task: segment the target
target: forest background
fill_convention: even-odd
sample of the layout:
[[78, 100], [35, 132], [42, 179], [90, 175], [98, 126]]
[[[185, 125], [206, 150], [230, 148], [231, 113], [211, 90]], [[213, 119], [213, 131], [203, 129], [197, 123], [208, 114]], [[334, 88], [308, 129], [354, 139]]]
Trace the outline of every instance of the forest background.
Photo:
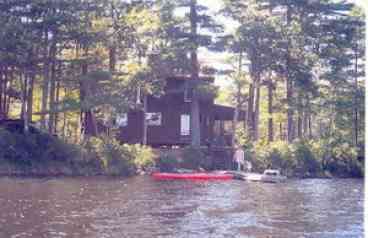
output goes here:
[[[98, 127], [99, 121], [112, 130], [117, 117], [131, 109], [144, 110], [144, 98], [148, 95], [162, 95], [166, 78], [172, 75], [184, 74], [196, 79], [203, 74], [217, 76], [226, 87], [208, 89], [217, 94], [216, 101], [236, 108], [230, 131], [234, 142], [242, 145], [258, 171], [271, 167], [281, 168], [286, 174], [363, 176], [364, 168], [365, 28], [365, 15], [362, 9], [348, 2], [324, 1], [250, 0], [223, 0], [215, 12], [197, 0], [182, 0], [178, 1], [160, 0], [121, 1], [115, 0], [35, 0], [31, 1], [7, 0], [0, 3], [0, 79], [0, 119], [16, 118], [22, 121], [22, 131], [13, 131], [5, 126], [0, 130], [0, 158], [7, 166], [18, 165], [34, 167], [53, 161], [66, 161], [70, 164], [91, 164], [95, 167], [114, 168], [118, 167], [131, 171], [153, 164], [151, 149], [145, 146], [144, 135], [141, 145], [120, 145], [113, 133], [100, 133]], [[201, 157], [201, 153], [194, 152], [199, 148], [197, 129], [200, 115], [193, 102], [191, 122], [193, 127], [191, 152]], [[210, 55], [222, 51], [221, 67], [215, 67]], [[42, 130], [43, 140], [31, 132], [35, 124]], [[240, 124], [238, 116], [241, 110], [246, 111], [246, 121]], [[57, 139], [50, 139], [49, 135], [57, 135]], [[200, 97], [201, 89], [194, 94]], [[45, 148], [44, 141], [51, 141]]]

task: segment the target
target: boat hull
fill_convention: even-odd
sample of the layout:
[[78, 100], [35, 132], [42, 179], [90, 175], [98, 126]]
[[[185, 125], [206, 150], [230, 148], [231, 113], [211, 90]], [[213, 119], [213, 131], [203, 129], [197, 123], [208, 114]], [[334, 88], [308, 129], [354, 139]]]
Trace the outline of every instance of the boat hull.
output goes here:
[[156, 179], [179, 179], [198, 180], [226, 180], [233, 179], [233, 175], [229, 174], [223, 174], [205, 173], [153, 173], [152, 176]]
[[239, 171], [218, 171], [218, 173], [225, 174], [230, 174], [234, 176], [233, 178], [247, 181], [258, 182], [275, 183], [284, 182], [286, 179], [286, 177], [281, 175], [268, 175], [256, 173], [243, 172]]
[[286, 178], [285, 176], [273, 176], [261, 174], [256, 174], [252, 173], [254, 174], [248, 174], [244, 176], [244, 179], [250, 181], [256, 181], [270, 183], [278, 183], [283, 182], [287, 179]]

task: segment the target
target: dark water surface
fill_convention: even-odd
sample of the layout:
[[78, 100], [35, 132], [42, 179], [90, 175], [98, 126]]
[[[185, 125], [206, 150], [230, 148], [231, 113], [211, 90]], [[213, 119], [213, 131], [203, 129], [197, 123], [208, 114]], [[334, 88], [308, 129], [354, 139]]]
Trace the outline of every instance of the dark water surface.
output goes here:
[[316, 179], [300, 180], [291, 180], [282, 184], [253, 183], [240, 181], [205, 182], [187, 181], [156, 181], [148, 177], [141, 176], [128, 179], [94, 178], [65, 178], [41, 179], [0, 178], [0, 238], [47, 237], [71, 237], [75, 238], [86, 237], [98, 238], [147, 237], [227, 237], [278, 237], [282, 238], [295, 237], [317, 237], [322, 238], [363, 237], [363, 180], [347, 179], [325, 180]]

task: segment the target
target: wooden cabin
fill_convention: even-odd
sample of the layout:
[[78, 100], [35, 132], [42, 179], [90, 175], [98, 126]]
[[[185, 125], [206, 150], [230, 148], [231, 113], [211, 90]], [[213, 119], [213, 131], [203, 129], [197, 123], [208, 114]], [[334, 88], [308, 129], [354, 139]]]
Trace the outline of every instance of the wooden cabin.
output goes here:
[[[189, 85], [191, 78], [187, 76], [175, 76], [177, 77], [168, 78], [166, 84], [164, 91], [164, 95], [160, 97], [147, 96], [147, 112], [145, 117], [147, 125], [147, 143], [153, 147], [166, 146], [182, 146], [189, 145], [191, 141], [190, 117], [191, 111], [191, 90]], [[200, 100], [200, 119], [201, 141], [201, 145], [208, 145], [211, 143], [221, 143], [229, 144], [229, 137], [225, 131], [225, 122], [232, 122], [234, 114], [234, 108], [214, 104], [214, 97]], [[143, 137], [143, 120], [144, 118], [142, 110], [136, 110], [123, 114], [116, 120], [119, 128], [118, 139], [125, 143], [142, 143]], [[199, 77], [202, 84], [213, 84], [214, 80], [212, 77]], [[244, 112], [240, 112], [240, 118], [244, 119]]]

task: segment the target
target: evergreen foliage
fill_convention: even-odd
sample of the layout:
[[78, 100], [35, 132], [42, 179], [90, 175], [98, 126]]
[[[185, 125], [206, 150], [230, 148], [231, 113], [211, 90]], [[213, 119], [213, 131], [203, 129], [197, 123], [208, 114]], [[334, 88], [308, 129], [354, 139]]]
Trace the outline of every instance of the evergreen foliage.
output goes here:
[[[365, 16], [363, 10], [345, 1], [232, 0], [223, 0], [223, 8], [218, 14], [234, 23], [234, 30], [223, 33], [224, 28], [209, 8], [194, 0], [144, 0], [140, 1], [92, 0], [41, 0], [28, 1], [10, 0], [0, 2], [0, 119], [21, 118], [23, 131], [12, 131], [1, 129], [1, 158], [26, 164], [32, 164], [31, 157], [40, 162], [51, 158], [58, 161], [75, 156], [73, 148], [65, 149], [67, 155], [62, 152], [65, 145], [51, 135], [57, 135], [69, 143], [86, 146], [82, 151], [92, 146], [90, 155], [97, 154], [91, 163], [107, 168], [109, 163], [121, 168], [129, 168], [125, 173], [131, 173], [130, 168], [143, 168], [151, 164], [151, 153], [147, 147], [126, 147], [113, 140], [113, 122], [118, 115], [133, 109], [145, 112], [147, 95], [160, 96], [163, 92], [166, 77], [176, 75], [189, 75], [193, 79], [185, 86], [194, 91], [191, 106], [191, 131], [193, 151], [188, 154], [203, 157], [198, 151], [201, 139], [199, 101], [208, 100], [219, 94], [223, 102], [236, 108], [232, 125], [233, 143], [242, 143], [260, 170], [274, 164], [291, 172], [303, 167], [303, 173], [315, 174], [327, 170], [333, 173], [362, 174], [361, 166], [364, 159], [364, 113]], [[233, 69], [221, 72], [231, 80], [231, 87], [225, 90], [210, 86], [198, 80], [201, 73], [221, 73], [216, 69], [205, 67], [199, 60], [198, 53], [200, 49], [230, 54], [229, 63]], [[246, 122], [239, 125], [240, 111], [246, 111]], [[141, 144], [147, 143], [147, 125], [143, 122], [144, 133]], [[35, 133], [31, 122], [36, 122], [43, 131], [39, 134]], [[50, 148], [41, 152], [37, 146], [41, 143]]]

